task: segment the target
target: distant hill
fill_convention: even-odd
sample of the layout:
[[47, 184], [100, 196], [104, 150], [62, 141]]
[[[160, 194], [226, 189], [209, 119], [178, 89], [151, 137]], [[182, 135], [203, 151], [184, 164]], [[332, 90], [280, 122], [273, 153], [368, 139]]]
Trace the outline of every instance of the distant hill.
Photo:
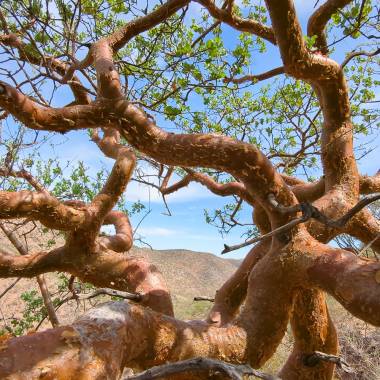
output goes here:
[[176, 315], [180, 318], [192, 318], [199, 317], [205, 307], [210, 305], [208, 302], [193, 303], [193, 296], [214, 296], [216, 291], [234, 272], [239, 264], [240, 260], [224, 259], [213, 254], [180, 249], [176, 250], [153, 250], [145, 248], [134, 247], [129, 253], [130, 255], [145, 257], [162, 272], [172, 293], [175, 310]]
[[[153, 250], [146, 248], [133, 247], [126, 255], [143, 257], [158, 267], [166, 280], [172, 295], [176, 316], [181, 319], [202, 318], [211, 305], [208, 301], [196, 302], [192, 301], [194, 296], [214, 296], [216, 291], [235, 271], [240, 261], [231, 259], [223, 259], [212, 254], [181, 249], [159, 250]], [[34, 279], [21, 279], [0, 301], [0, 307], [3, 314], [3, 321], [20, 317], [24, 306], [20, 298], [21, 294], [32, 289], [38, 289]], [[28, 236], [29, 251], [35, 251], [47, 246], [61, 245], [63, 241], [62, 236], [42, 233], [37, 229]], [[79, 306], [73, 301], [68, 305], [63, 306], [59, 311], [60, 319], [63, 323], [69, 323], [77, 316], [83, 312], [84, 305]], [[2, 250], [11, 254], [19, 254], [1, 231], [0, 238], [0, 245]], [[51, 294], [57, 293], [58, 274], [46, 274]], [[15, 279], [0, 279], [0, 293], [13, 283]], [[21, 236], [27, 229], [23, 228], [19, 232]]]
[[[193, 301], [193, 296], [214, 296], [215, 292], [235, 271], [241, 260], [225, 259], [208, 253], [191, 251], [182, 249], [174, 250], [152, 250], [145, 248], [133, 247], [126, 255], [145, 257], [162, 272], [167, 282], [172, 294], [176, 317], [182, 319], [191, 319], [204, 318], [212, 304], [206, 301], [198, 302]], [[338, 370], [338, 378], [344, 380], [371, 380], [380, 379], [380, 331], [370, 327], [364, 323], [348, 315], [339, 304], [329, 297], [328, 302], [332, 316], [340, 331], [340, 343], [343, 356], [355, 369], [355, 374], [349, 374]], [[12, 318], [20, 318], [25, 310], [25, 304], [20, 298], [20, 294], [38, 289], [34, 279], [22, 279], [4, 296], [0, 300], [0, 330], [4, 326], [4, 322], [10, 325]], [[79, 302], [71, 301], [59, 309], [57, 313], [61, 324], [70, 323], [87, 309], [94, 305], [93, 301]], [[292, 337], [287, 333], [276, 353], [265, 366], [264, 370], [271, 373], [276, 373], [285, 361], [291, 349], [292, 343]], [[40, 249], [47, 245], [62, 244], [63, 240], [60, 235], [44, 234], [37, 230], [32, 232], [28, 240], [30, 250]], [[56, 295], [59, 282], [57, 273], [45, 274], [53, 299]], [[3, 251], [15, 254], [17, 253], [6, 237], [0, 233], [0, 246]], [[14, 283], [15, 279], [0, 279], [0, 294], [10, 285]], [[45, 321], [41, 328], [50, 328], [49, 323]], [[103, 302], [106, 298], [99, 298], [95, 302]]]

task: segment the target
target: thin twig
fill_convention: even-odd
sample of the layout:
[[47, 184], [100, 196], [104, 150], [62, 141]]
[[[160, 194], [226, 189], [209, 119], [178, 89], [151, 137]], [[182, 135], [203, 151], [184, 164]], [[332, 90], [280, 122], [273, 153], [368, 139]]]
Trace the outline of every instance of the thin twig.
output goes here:
[[380, 193], [375, 193], [364, 197], [342, 217], [336, 220], [331, 219], [325, 215], [310, 203], [302, 203], [288, 207], [281, 205], [275, 198], [273, 194], [269, 194], [268, 199], [269, 203], [279, 212], [283, 214], [292, 214], [296, 212], [302, 212], [302, 217], [297, 218], [282, 226], [268, 233], [246, 241], [246, 242], [232, 246], [224, 245], [224, 250], [220, 253], [223, 254], [236, 250], [276, 235], [283, 233], [291, 229], [297, 225], [305, 222], [312, 218], [329, 227], [338, 228], [344, 227], [349, 220], [357, 213], [370, 204], [380, 199]]
[[0, 295], [0, 299], [9, 291], [21, 280], [21, 278], [17, 278], [14, 282], [5, 289]]
[[98, 288], [100, 289], [96, 289], [93, 293], [84, 297], [80, 297], [78, 298], [82, 300], [85, 299], [89, 299], [102, 295], [106, 295], [114, 297], [117, 297], [130, 300], [137, 301], [135, 302], [141, 301], [142, 297], [143, 296], [139, 293], [132, 293], [105, 288]]
[[213, 302], [216, 300], [212, 297], [202, 296], [195, 296], [193, 299], [193, 301], [206, 301]]
[[358, 253], [358, 255], [359, 255], [363, 254], [366, 250], [370, 248], [375, 241], [380, 238], [380, 233], [376, 235], [374, 239], [373, 239], [361, 249]]
[[344, 371], [348, 373], [353, 373], [355, 372], [352, 367], [350, 367], [348, 363], [343, 359], [341, 357], [317, 351], [316, 351], [311, 354], [306, 356], [303, 361], [306, 366], [313, 367], [320, 363], [320, 361], [326, 361], [331, 362], [335, 364]]

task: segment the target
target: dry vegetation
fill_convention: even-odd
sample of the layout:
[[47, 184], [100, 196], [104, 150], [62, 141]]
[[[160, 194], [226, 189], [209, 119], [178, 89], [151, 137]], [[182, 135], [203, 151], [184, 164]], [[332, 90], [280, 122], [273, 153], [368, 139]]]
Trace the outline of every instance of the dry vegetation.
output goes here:
[[[213, 296], [215, 292], [234, 272], [239, 265], [241, 261], [220, 258], [208, 253], [203, 253], [186, 250], [153, 250], [145, 248], [134, 247], [128, 252], [128, 256], [137, 256], [146, 258], [158, 267], [166, 279], [173, 298], [175, 316], [180, 319], [203, 319], [207, 317], [212, 304], [207, 301], [193, 302], [193, 296]], [[337, 368], [336, 378], [343, 380], [375, 380], [380, 379], [380, 331], [347, 313], [331, 296], [328, 301], [333, 320], [340, 332], [339, 336], [340, 354], [350, 365], [355, 372], [349, 374]], [[21, 279], [0, 301], [0, 310], [2, 321], [0, 325], [1, 330], [14, 318], [21, 318], [27, 303], [20, 300], [20, 295], [30, 290], [39, 291], [36, 281], [32, 279]], [[66, 303], [56, 311], [61, 324], [70, 324], [88, 309], [111, 299], [107, 296], [100, 296], [95, 299], [77, 302], [73, 300]], [[294, 342], [289, 325], [288, 330], [277, 350], [275, 355], [269, 360], [263, 368], [267, 373], [277, 374], [289, 353]], [[46, 244], [47, 240], [55, 240], [58, 244], [61, 237], [43, 234], [37, 230], [27, 237], [31, 248], [42, 247]], [[50, 293], [54, 296], [59, 294], [58, 287], [59, 280], [56, 273], [46, 274]], [[15, 249], [4, 235], [0, 233], [0, 243], [4, 250], [15, 253]], [[0, 279], [0, 289], [5, 289], [15, 281], [12, 279]], [[39, 328], [39, 332], [50, 327], [50, 322], [46, 319]], [[82, 289], [88, 294], [92, 292], [93, 288]], [[33, 326], [38, 324], [34, 321]]]

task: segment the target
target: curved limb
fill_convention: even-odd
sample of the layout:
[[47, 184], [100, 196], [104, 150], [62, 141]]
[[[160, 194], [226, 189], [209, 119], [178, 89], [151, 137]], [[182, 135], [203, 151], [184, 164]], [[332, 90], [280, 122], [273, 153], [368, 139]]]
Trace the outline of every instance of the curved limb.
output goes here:
[[67, 71], [63, 79], [63, 83], [72, 80], [75, 70], [87, 68], [89, 66], [96, 60], [97, 51], [100, 46], [108, 46], [112, 55], [115, 53], [128, 43], [132, 38], [154, 27], [174, 14], [180, 9], [186, 6], [191, 0], [169, 0], [164, 4], [163, 4], [150, 13], [146, 15], [133, 20], [106, 37], [91, 46], [90, 50], [87, 55], [82, 61], [74, 63]]
[[85, 282], [89, 282], [98, 287], [105, 287], [134, 293], [138, 293], [142, 296], [139, 304], [149, 307], [153, 310], [172, 316], [174, 315], [173, 306], [169, 289], [163, 276], [159, 270], [142, 257], [135, 257], [103, 249], [94, 252], [90, 255], [82, 256], [79, 248], [75, 248], [70, 251], [70, 256], [65, 256], [64, 270]]
[[[301, 202], [304, 201], [312, 202], [323, 196], [325, 193], [325, 181], [323, 176], [318, 181], [314, 182], [305, 182], [296, 178], [287, 176], [283, 174], [281, 175], [285, 182], [289, 185], [299, 201]], [[380, 191], [380, 175], [378, 174], [372, 176], [360, 176], [359, 181], [359, 190], [360, 194], [372, 194]]]
[[108, 128], [105, 131], [105, 136], [101, 141], [96, 134], [93, 138], [101, 148], [108, 156], [116, 159], [115, 163], [109, 176], [101, 191], [93, 198], [92, 202], [85, 207], [86, 219], [82, 225], [69, 235], [70, 244], [78, 245], [90, 251], [94, 249], [95, 242], [101, 226], [109, 223], [115, 225], [117, 235], [112, 238], [105, 238], [101, 239], [106, 247], [112, 248], [113, 245], [119, 252], [130, 248], [132, 244], [132, 233], [128, 217], [120, 212], [111, 213], [111, 211], [124, 191], [131, 178], [136, 162], [136, 158], [134, 152], [129, 148], [118, 143], [118, 132]]
[[378, 192], [380, 192], [380, 171], [379, 171], [373, 176], [361, 176], [360, 179], [360, 193], [363, 194], [370, 194]]
[[98, 239], [102, 247], [112, 250], [116, 252], [122, 252], [129, 251], [133, 244], [133, 234], [130, 222], [128, 216], [124, 213], [120, 211], [112, 211], [108, 213], [103, 222], [103, 225], [114, 225], [116, 231], [115, 235], [109, 236], [100, 236]]
[[76, 129], [93, 128], [98, 125], [99, 120], [104, 120], [104, 115], [108, 113], [106, 107], [102, 107], [102, 104], [94, 103], [86, 105], [76, 105], [60, 108], [42, 107], [30, 98], [24, 95], [13, 87], [0, 80], [0, 106], [8, 111], [19, 120], [27, 126], [36, 130], [46, 130], [64, 133]]
[[[350, 104], [347, 85], [342, 68], [338, 63], [326, 57], [312, 53], [308, 50], [302, 35], [302, 31], [295, 12], [293, 1], [289, 0], [276, 1], [272, 0], [266, 0], [267, 7], [270, 15], [284, 65], [285, 72], [298, 79], [308, 80], [312, 85], [319, 100], [324, 119], [324, 123], [322, 131], [322, 160], [325, 178], [326, 192], [336, 187], [344, 190], [347, 199], [356, 200], [359, 194], [359, 178], [353, 150], [352, 123], [350, 115]], [[300, 66], [299, 62], [305, 63]]]
[[[45, 278], [43, 275], [36, 276], [36, 280], [39, 286], [40, 290], [49, 319], [53, 327], [59, 326], [59, 321], [54, 308], [47, 285]], [[26, 247], [16, 234], [15, 232], [11, 230], [4, 224], [0, 222], [0, 228], [4, 233], [13, 245], [18, 251], [22, 255], [27, 255], [28, 251]]]
[[[251, 192], [258, 196], [258, 200], [268, 207], [266, 196], [270, 193], [278, 193], [281, 198], [281, 202], [286, 205], [295, 203], [296, 199], [293, 194], [284, 183], [267, 158], [254, 146], [240, 142], [224, 136], [206, 135], [178, 135], [165, 132], [157, 127], [153, 121], [140, 109], [122, 99], [111, 101], [103, 101], [86, 106], [75, 106], [58, 109], [49, 108], [43, 109], [30, 99], [21, 94], [16, 89], [2, 83], [1, 85], [0, 104], [26, 125], [31, 128], [63, 131], [94, 126], [109, 118], [112, 109], [112, 118], [118, 121], [121, 132], [133, 146], [161, 162], [175, 166], [210, 166], [210, 161], [214, 169], [225, 171], [233, 175], [244, 183], [249, 193]], [[286, 222], [289, 218], [284, 218], [279, 215], [274, 215], [273, 221], [279, 224]]]
[[303, 264], [310, 281], [313, 285], [323, 289], [330, 294], [347, 309], [350, 313], [367, 322], [376, 326], [380, 326], [380, 305], [379, 301], [380, 293], [380, 262], [375, 260], [365, 259], [360, 258], [351, 252], [340, 249], [334, 249], [319, 243], [313, 242], [313, 247], [309, 250], [312, 254], [305, 257]]
[[61, 247], [48, 252], [39, 252], [22, 256], [16, 256], [0, 253], [0, 275], [2, 278], [17, 277], [33, 277], [47, 272], [51, 272], [57, 270], [61, 267], [66, 251], [66, 247]]
[[[217, 327], [198, 321], [183, 322], [138, 306], [130, 306], [125, 302], [104, 304], [90, 311], [70, 327], [59, 328], [28, 336], [9, 340], [0, 352], [0, 376], [4, 378], [16, 372], [30, 379], [38, 378], [41, 374], [41, 367], [57, 379], [74, 379], [102, 375], [107, 371], [111, 378], [118, 376], [123, 366], [145, 368], [171, 361], [176, 361], [199, 356], [227, 360], [234, 363], [249, 363], [254, 367], [259, 367], [268, 359], [276, 348], [286, 329], [294, 293], [284, 282], [285, 278], [279, 261], [274, 265], [272, 258], [256, 267], [249, 279], [247, 302], [244, 310], [234, 324], [227, 327]], [[15, 361], [15, 355], [21, 354], [21, 359]], [[43, 349], [35, 349], [43, 342]], [[69, 364], [63, 359], [69, 359]], [[269, 294], [272, 299], [268, 302]]]
[[194, 181], [199, 183], [205, 186], [209, 190], [213, 193], [222, 196], [226, 196], [237, 195], [251, 205], [255, 203], [254, 198], [250, 196], [250, 194], [242, 183], [234, 181], [226, 183], [219, 183], [209, 176], [203, 173], [197, 172], [187, 168], [184, 169], [188, 174], [175, 184], [168, 186], [169, 179], [173, 172], [172, 166], [168, 171], [163, 181], [161, 186], [159, 188], [160, 192], [164, 195], [170, 194], [184, 187], [188, 186], [190, 182]]
[[195, 0], [200, 4], [206, 8], [212, 16], [218, 20], [223, 22], [240, 31], [245, 32], [251, 33], [261, 37], [265, 39], [273, 44], [276, 44], [276, 40], [272, 28], [271, 28], [256, 21], [251, 19], [244, 19], [235, 14], [229, 9], [223, 9], [217, 7], [214, 1], [206, 0]]
[[[116, 252], [122, 252], [130, 250], [133, 244], [133, 233], [129, 218], [125, 213], [117, 210], [111, 210], [105, 217], [102, 225], [113, 225], [115, 228], [115, 235], [99, 236], [98, 235], [97, 240], [100, 244], [102, 248], [108, 249], [112, 250]], [[76, 208], [80, 210], [85, 210], [88, 205], [84, 202], [76, 200], [70, 200], [64, 202], [65, 205], [69, 205]]]
[[0, 219], [9, 219], [21, 217], [29, 217], [39, 221], [46, 226], [50, 228], [62, 230], [71, 230], [77, 227], [83, 223], [85, 219], [85, 213], [72, 207], [65, 205], [56, 198], [45, 191], [34, 192], [25, 190], [15, 192], [0, 191]]
[[380, 253], [380, 223], [369, 210], [364, 209], [353, 218], [350, 223], [347, 227], [346, 232], [350, 235], [360, 240], [365, 244], [371, 243], [371, 248], [375, 250], [378, 253]]
[[333, 14], [337, 12], [342, 8], [352, 2], [352, 0], [328, 0], [314, 12], [308, 21], [307, 30], [308, 36], [311, 37], [315, 35], [317, 38], [315, 44], [319, 51], [323, 54], [328, 54], [327, 40], [325, 32], [326, 25], [331, 18]]
[[312, 367], [305, 365], [306, 357], [316, 351], [337, 355], [338, 345], [336, 330], [330, 317], [324, 295], [322, 291], [315, 289], [300, 289], [297, 294], [294, 304], [291, 320], [293, 335], [295, 340], [292, 352], [284, 366], [279, 373], [280, 378], [286, 380], [323, 380], [332, 378], [334, 370], [334, 364], [327, 362], [321, 362]]
[[218, 326], [226, 325], [232, 321], [236, 315], [247, 294], [248, 281], [249, 275], [254, 267], [269, 249], [271, 243], [264, 241], [259, 243], [249, 251], [249, 252], [234, 274], [217, 290], [215, 297], [214, 304], [207, 317], [207, 321]]
[[83, 247], [65, 246], [48, 252], [42, 252], [20, 256], [0, 254], [0, 276], [4, 278], [13, 277], [33, 277], [47, 272], [62, 271], [72, 274], [85, 282], [89, 282], [99, 287], [104, 287], [133, 292], [142, 294], [141, 304], [168, 315], [173, 315], [173, 308], [169, 290], [163, 277], [156, 267], [150, 264], [144, 258], [132, 257], [119, 253], [102, 249], [87, 255], [83, 255]]

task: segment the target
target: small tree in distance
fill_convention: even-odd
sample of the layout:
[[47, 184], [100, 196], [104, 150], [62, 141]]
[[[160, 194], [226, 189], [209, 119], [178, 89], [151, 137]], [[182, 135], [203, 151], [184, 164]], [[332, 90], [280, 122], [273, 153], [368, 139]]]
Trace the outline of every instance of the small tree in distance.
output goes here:
[[[36, 379], [119, 379], [125, 368], [147, 369], [153, 366], [200, 357], [204, 359], [168, 366], [134, 377], [174, 376], [186, 378], [239, 378], [241, 373], [269, 376], [256, 371], [274, 354], [290, 322], [294, 339], [293, 349], [279, 374], [282, 379], [332, 379], [335, 364], [325, 359], [338, 355], [337, 335], [324, 298], [327, 292], [353, 315], [375, 326], [380, 326], [380, 263], [374, 258], [364, 259], [350, 251], [327, 244], [344, 233], [380, 252], [379, 226], [376, 218], [366, 206], [380, 198], [380, 175], [364, 176], [359, 173], [356, 160], [363, 155], [362, 136], [377, 132], [379, 116], [375, 88], [378, 82], [379, 8], [372, 0], [330, 0], [316, 5], [307, 19], [307, 33], [305, 37], [292, 0], [243, 1], [179, 0], [144, 2], [111, 0], [81, 1], [3, 0], [0, 5], [1, 42], [0, 105], [5, 125], [2, 138], [2, 182], [0, 215], [2, 220], [21, 219], [38, 222], [48, 229], [63, 232], [64, 243], [61, 247], [28, 253], [6, 224], [1, 227], [22, 255], [0, 254], [0, 277], [37, 277], [46, 305], [51, 305], [42, 274], [59, 270], [111, 293], [130, 298], [132, 302], [110, 302], [90, 310], [70, 326], [60, 326], [54, 319], [54, 307], [48, 310], [53, 329], [3, 341], [0, 352], [0, 377]], [[206, 221], [226, 231], [242, 224], [239, 215], [243, 207], [253, 208], [253, 224], [246, 243], [225, 247], [224, 252], [255, 244], [233, 276], [219, 289], [207, 320], [184, 322], [174, 318], [171, 297], [163, 276], [149, 263], [126, 253], [133, 245], [133, 232], [124, 204], [124, 192], [131, 178], [155, 187], [165, 196], [195, 181], [219, 196], [233, 196], [225, 208], [206, 214]], [[59, 165], [44, 159], [45, 146], [54, 135], [66, 134], [73, 142], [87, 130], [100, 155], [115, 160], [108, 176], [101, 171], [93, 184], [81, 165], [66, 179]], [[269, 49], [281, 64], [251, 75]], [[99, 233], [102, 225], [114, 225], [113, 236]], [[150, 181], [143, 171], [148, 164], [158, 179]], [[322, 174], [318, 180], [311, 178], [313, 173]], [[300, 178], [303, 172], [309, 181]]]

